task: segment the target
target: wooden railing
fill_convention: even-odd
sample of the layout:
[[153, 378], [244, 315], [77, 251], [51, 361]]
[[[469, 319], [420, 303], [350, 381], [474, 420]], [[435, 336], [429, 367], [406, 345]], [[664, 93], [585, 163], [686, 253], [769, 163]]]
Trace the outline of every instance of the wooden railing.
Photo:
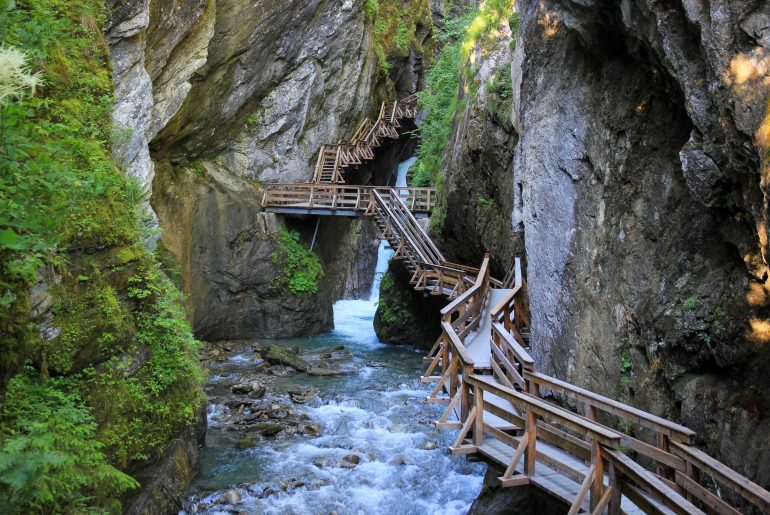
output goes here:
[[417, 113], [417, 93], [396, 102], [382, 102], [377, 121], [363, 120], [354, 133], [350, 141], [340, 141], [335, 144], [326, 144], [321, 146], [316, 163], [313, 181], [317, 183], [344, 183], [343, 170], [348, 167], [360, 165], [363, 161], [374, 159], [373, 149], [380, 146], [384, 138], [395, 139], [399, 137], [400, 120], [408, 118], [415, 118]]
[[326, 184], [304, 183], [306, 184], [273, 184], [265, 185], [262, 202], [262, 207], [266, 209], [291, 208], [314, 210], [351, 210], [366, 214], [372, 214], [374, 199], [371, 192], [376, 191], [386, 195], [396, 194], [406, 208], [418, 213], [430, 213], [435, 205], [435, 190], [431, 188], [352, 186], [346, 186], [331, 184]]
[[[689, 428], [536, 371], [523, 334], [529, 333], [529, 321], [524, 298], [525, 284], [517, 261], [511, 292], [490, 311], [491, 323], [490, 346], [492, 375], [480, 375], [465, 342], [467, 335], [479, 326], [491, 281], [488, 274], [489, 256], [485, 257], [473, 284], [442, 311], [442, 333], [430, 355], [432, 359], [421, 381], [436, 382], [428, 403], [446, 403], [447, 407], [436, 423], [440, 429], [461, 429], [451, 449], [454, 454], [479, 454], [500, 466], [503, 473], [499, 478], [503, 486], [516, 486], [532, 482], [552, 493], [557, 492], [534, 467], [539, 463], [579, 484], [576, 494], [567, 500], [571, 505], [570, 514], [578, 513], [587, 501], [592, 513], [623, 514], [622, 504], [629, 502], [647, 513], [699, 514], [704, 513], [733, 514], [741, 513], [732, 503], [741, 498], [764, 513], [770, 513], [770, 492], [692, 446], [696, 434]], [[511, 424], [511, 428], [503, 429], [486, 421], [491, 415]], [[459, 273], [475, 270], [449, 263]], [[580, 414], [566, 409], [564, 405], [581, 407]], [[511, 449], [508, 455], [500, 449]]]

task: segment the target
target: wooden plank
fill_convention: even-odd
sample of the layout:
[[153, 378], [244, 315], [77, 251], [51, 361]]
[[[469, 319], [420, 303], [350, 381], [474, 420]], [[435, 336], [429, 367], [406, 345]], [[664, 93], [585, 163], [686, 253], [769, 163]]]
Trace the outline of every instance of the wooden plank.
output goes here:
[[677, 484], [681, 485], [685, 493], [693, 496], [705, 503], [710, 508], [719, 514], [732, 515], [740, 515], [740, 512], [695, 481], [680, 471], [675, 471], [675, 480]]
[[617, 447], [621, 438], [620, 434], [596, 423], [588, 421], [565, 410], [526, 393], [520, 393], [497, 384], [482, 376], [474, 374], [464, 379], [473, 386], [479, 386], [512, 403], [523, 411], [534, 410], [537, 415], [543, 417], [553, 417], [564, 425], [589, 436], [613, 447]]
[[672, 440], [690, 442], [694, 439], [695, 433], [688, 428], [622, 403], [541, 373], [531, 372], [525, 372], [525, 378], [547, 388], [577, 400], [591, 404], [604, 411], [623, 418], [632, 422], [668, 435]]
[[586, 496], [594, 480], [594, 466], [592, 465], [586, 473], [577, 495], [570, 508], [568, 515], [576, 515], [581, 509]]
[[493, 322], [492, 327], [514, 353], [517, 359], [525, 365], [525, 371], [528, 366], [534, 366], [534, 361], [529, 354], [504, 327], [500, 322]]
[[671, 452], [683, 458], [686, 462], [694, 464], [698, 469], [711, 475], [715, 480], [739, 494], [745, 499], [765, 512], [770, 514], [770, 493], [757, 484], [699, 450], [689, 446], [671, 441]]
[[630, 458], [616, 450], [603, 447], [602, 454], [611, 462], [610, 466], [617, 467], [625, 478], [629, 478], [654, 499], [658, 501], [676, 513], [683, 515], [690, 514], [703, 514], [703, 512], [662, 481], [656, 476], [639, 465]]

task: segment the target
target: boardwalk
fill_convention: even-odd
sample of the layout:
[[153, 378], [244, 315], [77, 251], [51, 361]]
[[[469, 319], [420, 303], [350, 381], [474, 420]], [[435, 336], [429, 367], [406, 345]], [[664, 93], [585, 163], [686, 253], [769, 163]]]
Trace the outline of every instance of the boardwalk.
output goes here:
[[435, 206], [435, 192], [429, 188], [397, 188], [342, 185], [342, 169], [374, 156], [373, 150], [383, 137], [398, 137], [398, 119], [416, 116], [413, 97], [381, 107], [378, 121], [362, 123], [349, 143], [342, 142], [320, 149], [314, 184], [267, 185], [262, 204], [265, 211], [289, 215], [367, 216], [373, 218], [382, 234], [410, 272], [412, 288], [450, 299], [442, 312], [442, 333], [425, 360], [427, 368], [420, 380], [434, 386], [426, 401], [446, 406], [436, 426], [458, 432], [450, 451], [457, 455], [475, 455], [498, 469], [502, 487], [534, 486], [570, 506], [568, 513], [611, 513], [738, 514], [744, 505], [762, 513], [770, 513], [770, 492], [694, 447], [696, 434], [688, 428], [540, 372], [529, 353], [530, 328], [526, 288], [518, 258], [502, 282], [490, 276], [488, 254], [478, 268], [448, 262], [416, 218], [427, 216]]
[[367, 118], [361, 122], [349, 141], [340, 141], [335, 144], [322, 145], [319, 151], [313, 179], [315, 183], [345, 183], [343, 173], [346, 168], [359, 165], [368, 160], [374, 159], [376, 148], [381, 146], [385, 139], [397, 139], [400, 135], [401, 122], [406, 119], [413, 119], [417, 112], [417, 95], [413, 94], [401, 100], [393, 102], [382, 102], [377, 119], [373, 121]]

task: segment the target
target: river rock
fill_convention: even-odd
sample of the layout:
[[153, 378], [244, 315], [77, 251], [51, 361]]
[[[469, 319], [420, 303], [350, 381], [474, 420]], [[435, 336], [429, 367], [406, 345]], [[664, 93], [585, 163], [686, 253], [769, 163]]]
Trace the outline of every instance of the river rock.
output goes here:
[[237, 504], [241, 502], [241, 494], [236, 490], [232, 489], [225, 492], [223, 497], [228, 504]]
[[322, 431], [320, 425], [316, 424], [307, 424], [302, 427], [302, 431], [306, 434], [312, 437], [315, 437], [320, 435]]
[[436, 443], [432, 442], [425, 442], [421, 447], [421, 449], [426, 450], [434, 450], [438, 447]]
[[295, 352], [296, 348], [288, 348], [277, 345], [270, 345], [265, 347], [263, 357], [267, 362], [273, 365], [281, 365], [288, 366], [300, 371], [306, 372], [311, 369], [311, 365], [303, 359]]
[[284, 428], [280, 424], [274, 423], [261, 423], [263, 424], [258, 424], [252, 427], [252, 429], [256, 429], [258, 433], [264, 436], [274, 436], [280, 432]]
[[234, 393], [239, 394], [245, 394], [252, 398], [258, 399], [264, 396], [266, 392], [266, 388], [263, 384], [258, 381], [248, 381], [231, 386], [230, 390]]
[[330, 377], [342, 375], [342, 371], [330, 369], [326, 368], [314, 367], [308, 370], [308, 374], [312, 376], [317, 376]]
[[342, 458], [340, 463], [340, 467], [345, 468], [355, 468], [360, 462], [360, 457], [355, 454], [351, 454]]
[[290, 398], [294, 403], [299, 404], [303, 404], [312, 398], [318, 395], [318, 389], [311, 387], [303, 389], [298, 388], [289, 390], [287, 392]]

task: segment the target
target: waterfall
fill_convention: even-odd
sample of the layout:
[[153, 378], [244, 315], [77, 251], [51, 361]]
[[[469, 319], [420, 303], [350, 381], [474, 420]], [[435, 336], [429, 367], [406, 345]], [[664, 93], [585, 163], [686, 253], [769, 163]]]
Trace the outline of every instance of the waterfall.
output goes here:
[[[387, 271], [388, 266], [390, 259], [395, 252], [387, 247], [388, 242], [381, 239], [378, 250], [377, 263], [375, 269], [375, 274], [370, 293], [369, 301], [375, 303], [378, 301], [381, 281], [383, 276]], [[412, 157], [400, 163], [399, 163], [395, 187], [407, 187], [407, 175], [410, 168], [416, 161], [417, 157]]]

